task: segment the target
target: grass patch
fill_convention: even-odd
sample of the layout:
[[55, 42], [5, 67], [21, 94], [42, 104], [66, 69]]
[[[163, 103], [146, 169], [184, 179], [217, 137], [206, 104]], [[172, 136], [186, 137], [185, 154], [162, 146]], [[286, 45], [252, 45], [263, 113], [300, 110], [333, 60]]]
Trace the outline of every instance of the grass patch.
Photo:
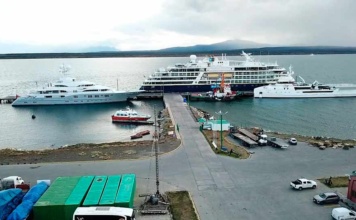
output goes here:
[[330, 179], [328, 178], [324, 178], [318, 179], [320, 182], [326, 185], [331, 188], [344, 187], [348, 187], [349, 182], [349, 178], [346, 176], [338, 176], [336, 177], [332, 177], [332, 184], [330, 185], [326, 184], [326, 180], [327, 181]]
[[188, 192], [186, 191], [178, 191], [176, 192], [167, 192], [166, 194], [168, 198], [170, 205], [171, 213], [173, 216], [173, 220], [198, 220], [198, 217], [193, 205], [193, 201], [191, 200]]
[[244, 148], [238, 145], [236, 145], [226, 140], [229, 134], [229, 132], [225, 131], [223, 131], [223, 146], [228, 149], [227, 150], [228, 152], [232, 149], [234, 153], [230, 154], [222, 151], [220, 151], [221, 140], [220, 142], [220, 132], [216, 132], [216, 144], [218, 148], [218, 151], [216, 151], [214, 146], [212, 145], [213, 137], [213, 131], [209, 130], [203, 130], [202, 132], [208, 142], [211, 147], [216, 153], [224, 155], [238, 158], [242, 159], [246, 159], [249, 158], [249, 154], [247, 150]]

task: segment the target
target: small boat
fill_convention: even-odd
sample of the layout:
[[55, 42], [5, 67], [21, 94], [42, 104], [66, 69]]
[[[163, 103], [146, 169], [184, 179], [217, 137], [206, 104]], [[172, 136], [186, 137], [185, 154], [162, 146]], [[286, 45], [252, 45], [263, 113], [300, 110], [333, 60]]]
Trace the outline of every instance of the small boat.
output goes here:
[[240, 93], [231, 90], [230, 84], [225, 84], [224, 79], [224, 74], [222, 74], [222, 77], [220, 85], [213, 85], [211, 86], [213, 90], [205, 93], [192, 93], [190, 96], [190, 100], [195, 101], [231, 101], [236, 99], [240, 94]]
[[136, 139], [141, 138], [145, 135], [149, 135], [150, 133], [150, 131], [149, 130], [145, 130], [140, 132], [139, 132], [134, 135], [130, 136], [132, 140], [133, 139]]
[[147, 122], [147, 120], [151, 118], [151, 116], [147, 114], [139, 114], [135, 111], [129, 108], [124, 109], [126, 110], [120, 110], [114, 113], [116, 114], [112, 115], [112, 122], [120, 122], [129, 123], [133, 123], [137, 122], [138, 123], [143, 122]]
[[132, 139], [136, 139], [141, 138], [144, 136], [140, 134], [136, 134], [129, 137]]
[[150, 133], [150, 131], [149, 130], [146, 130], [139, 132], [137, 134], [145, 136], [143, 135], [149, 135]]

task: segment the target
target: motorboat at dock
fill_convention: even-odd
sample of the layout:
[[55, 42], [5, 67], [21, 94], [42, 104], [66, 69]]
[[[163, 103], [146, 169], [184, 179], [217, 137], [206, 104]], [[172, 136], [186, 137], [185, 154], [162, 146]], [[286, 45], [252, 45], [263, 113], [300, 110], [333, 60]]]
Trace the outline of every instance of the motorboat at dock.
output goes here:
[[147, 120], [151, 118], [151, 115], [145, 114], [138, 114], [137, 112], [130, 108], [126, 108], [125, 110], [121, 110], [117, 111], [111, 116], [112, 120], [112, 122], [131, 123], [142, 124], [152, 124], [155, 122]]

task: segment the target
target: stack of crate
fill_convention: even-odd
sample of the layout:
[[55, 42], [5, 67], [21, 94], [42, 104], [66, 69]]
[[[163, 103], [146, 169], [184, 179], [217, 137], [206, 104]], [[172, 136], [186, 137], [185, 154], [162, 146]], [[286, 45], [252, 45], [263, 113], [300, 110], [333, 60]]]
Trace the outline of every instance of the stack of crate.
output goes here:
[[102, 176], [85, 176], [63, 177], [58, 177], [36, 203], [33, 208], [34, 220], [72, 220], [73, 214], [77, 207], [84, 206], [111, 206], [132, 208], [136, 189], [136, 174], [122, 174], [124, 175]]

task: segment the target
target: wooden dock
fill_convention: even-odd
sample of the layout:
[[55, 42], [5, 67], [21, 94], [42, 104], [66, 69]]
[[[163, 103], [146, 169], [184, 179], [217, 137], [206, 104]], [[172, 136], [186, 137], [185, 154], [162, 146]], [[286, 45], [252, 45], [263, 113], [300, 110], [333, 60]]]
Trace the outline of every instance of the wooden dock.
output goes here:
[[5, 96], [7, 97], [0, 98], [0, 104], [10, 104], [14, 101], [15, 101], [17, 97], [15, 96]]
[[239, 127], [238, 132], [246, 136], [254, 141], [258, 141], [259, 137], [247, 130], [242, 128], [240, 128]]
[[140, 93], [142, 94], [138, 94], [136, 97], [137, 100], [148, 99], [163, 99], [163, 93]]
[[238, 133], [231, 133], [231, 135], [230, 136], [236, 139], [240, 140], [246, 145], [249, 147], [253, 147], [258, 145], [258, 143], [243, 135]]

